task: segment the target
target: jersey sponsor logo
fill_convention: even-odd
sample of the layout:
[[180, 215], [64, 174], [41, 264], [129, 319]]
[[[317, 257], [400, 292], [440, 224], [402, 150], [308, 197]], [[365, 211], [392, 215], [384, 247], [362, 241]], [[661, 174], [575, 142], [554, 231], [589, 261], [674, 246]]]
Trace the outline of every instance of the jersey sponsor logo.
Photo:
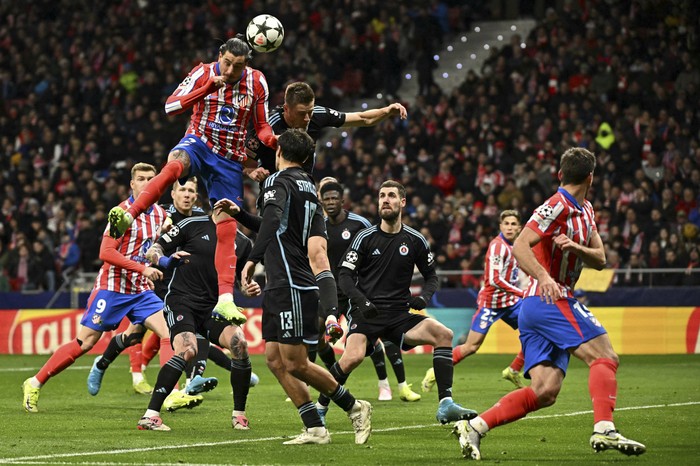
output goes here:
[[375, 248], [375, 249], [372, 253], [373, 256], [377, 256], [382, 254], [381, 253], [378, 248]]
[[406, 256], [409, 252], [409, 250], [408, 246], [404, 243], [399, 247], [399, 252], [402, 256]]
[[270, 191], [265, 192], [263, 198], [263, 202], [266, 203], [269, 201], [277, 200], [276, 199], [276, 190], [268, 190]]
[[342, 239], [347, 240], [348, 240], [351, 238], [351, 234], [349, 230], [346, 228], [341, 234]]
[[211, 240], [210, 239], [208, 234], [207, 234], [203, 236], [200, 238], [207, 241]]
[[232, 124], [236, 116], [236, 110], [232, 106], [228, 105], [224, 105], [219, 112], [218, 118], [219, 122], [228, 125]]
[[144, 256], [148, 250], [152, 246], [153, 242], [153, 241], [150, 237], [143, 242], [141, 249], [141, 252]]

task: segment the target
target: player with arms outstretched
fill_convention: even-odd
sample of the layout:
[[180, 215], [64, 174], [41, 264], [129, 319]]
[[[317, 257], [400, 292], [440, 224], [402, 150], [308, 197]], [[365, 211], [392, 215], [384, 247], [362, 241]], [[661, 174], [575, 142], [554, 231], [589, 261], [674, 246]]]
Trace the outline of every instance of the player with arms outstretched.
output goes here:
[[584, 264], [598, 270], [604, 269], [606, 263], [605, 250], [594, 220], [594, 211], [586, 196], [593, 181], [596, 158], [590, 151], [582, 148], [569, 148], [561, 157], [559, 176], [561, 184], [556, 194], [537, 208], [514, 244], [513, 252], [521, 267], [531, 278], [522, 303], [519, 316], [519, 331], [525, 359], [525, 377], [531, 378], [531, 385], [514, 391], [503, 397], [491, 408], [474, 419], [456, 423], [454, 431], [458, 437], [463, 456], [469, 459], [481, 459], [481, 438], [491, 429], [517, 420], [536, 410], [553, 405], [562, 386], [571, 354], [583, 361], [589, 366], [589, 391], [593, 406], [594, 422], [590, 445], [597, 452], [613, 448], [627, 455], [639, 455], [647, 450], [643, 444], [624, 437], [617, 431], [612, 419], [617, 397], [616, 373], [619, 361], [606, 331], [590, 311], [576, 300], [572, 293]]

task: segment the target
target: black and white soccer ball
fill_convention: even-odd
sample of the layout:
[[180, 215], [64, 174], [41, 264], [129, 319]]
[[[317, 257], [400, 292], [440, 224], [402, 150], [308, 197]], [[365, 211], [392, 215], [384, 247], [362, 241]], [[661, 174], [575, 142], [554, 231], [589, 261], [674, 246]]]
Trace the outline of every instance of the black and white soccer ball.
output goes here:
[[256, 52], [265, 53], [271, 52], [275, 50], [282, 44], [284, 36], [284, 29], [280, 21], [274, 16], [266, 14], [262, 14], [257, 16], [250, 21], [246, 29], [246, 37], [249, 44]]

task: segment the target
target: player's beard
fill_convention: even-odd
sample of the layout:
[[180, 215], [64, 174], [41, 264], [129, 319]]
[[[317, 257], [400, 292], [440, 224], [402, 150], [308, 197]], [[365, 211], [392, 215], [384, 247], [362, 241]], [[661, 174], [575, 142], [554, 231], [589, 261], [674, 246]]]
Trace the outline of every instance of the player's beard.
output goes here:
[[400, 210], [392, 210], [388, 212], [383, 209], [380, 209], [380, 218], [388, 223], [392, 223], [391, 224], [395, 223], [398, 218], [400, 214]]

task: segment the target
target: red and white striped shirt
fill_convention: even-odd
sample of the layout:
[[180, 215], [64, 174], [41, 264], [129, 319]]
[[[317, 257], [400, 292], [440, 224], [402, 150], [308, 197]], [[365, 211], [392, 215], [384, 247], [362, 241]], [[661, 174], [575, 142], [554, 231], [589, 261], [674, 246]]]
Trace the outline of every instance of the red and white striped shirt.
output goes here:
[[[104, 251], [105, 241], [115, 241], [117, 252], [121, 255], [112, 262], [105, 261], [100, 269], [94, 285], [94, 290], [105, 290], [128, 294], [136, 294], [152, 289], [149, 285], [147, 280], [140, 272], [150, 264], [145, 257], [145, 253], [154, 243], [158, 237], [161, 228], [167, 216], [165, 210], [157, 205], [153, 205], [150, 209], [136, 217], [130, 227], [117, 241], [109, 237], [109, 225], [105, 228], [101, 256]], [[131, 196], [128, 200], [122, 202], [119, 206], [126, 210], [135, 201]], [[116, 261], [122, 264], [116, 265]]]
[[[573, 297], [573, 289], [580, 275], [583, 263], [574, 252], [566, 252], [555, 246], [554, 238], [561, 234], [565, 234], [572, 240], [584, 246], [588, 246], [591, 236], [597, 229], [594, 218], [594, 212], [590, 202], [586, 199], [582, 206], [564, 188], [559, 188], [557, 193], [536, 209], [526, 226], [534, 231], [541, 237], [541, 241], [532, 249], [538, 261], [548, 272], [553, 279], [562, 286], [562, 289], [568, 297]], [[537, 296], [539, 291], [537, 279], [532, 278], [525, 296]]]
[[479, 309], [483, 308], [496, 309], [508, 307], [517, 303], [523, 296], [523, 291], [516, 286], [519, 271], [518, 264], [512, 253], [512, 243], [508, 242], [501, 233], [490, 242], [485, 259], [483, 285], [477, 297], [477, 305]]
[[[264, 132], [263, 125], [268, 125], [268, 107], [269, 91], [265, 76], [258, 70], [246, 67], [240, 80], [234, 84], [228, 83], [194, 103], [192, 116], [186, 134], [196, 135], [215, 153], [223, 157], [241, 162], [246, 161], [245, 143], [246, 129], [252, 116], [256, 131], [260, 134]], [[199, 65], [193, 69], [178, 87], [165, 104], [166, 114], [180, 114], [184, 108], [182, 102], [190, 94], [208, 85], [213, 77], [220, 75], [218, 62]], [[271, 128], [268, 133], [273, 134]]]

